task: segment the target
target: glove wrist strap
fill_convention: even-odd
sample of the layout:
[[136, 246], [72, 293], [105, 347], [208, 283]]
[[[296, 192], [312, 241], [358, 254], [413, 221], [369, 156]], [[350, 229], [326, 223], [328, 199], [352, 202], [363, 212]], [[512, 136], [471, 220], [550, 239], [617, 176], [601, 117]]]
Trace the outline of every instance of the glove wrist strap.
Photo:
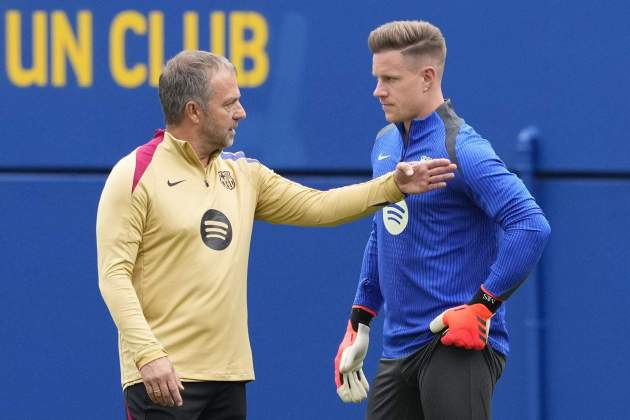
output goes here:
[[481, 304], [487, 307], [492, 313], [496, 313], [503, 301], [498, 298], [490, 293], [489, 293], [482, 285], [475, 295], [467, 305]]
[[358, 323], [363, 324], [369, 327], [372, 318], [377, 314], [368, 308], [361, 306], [356, 305], [352, 307], [350, 319], [351, 324], [354, 331], [358, 331]]

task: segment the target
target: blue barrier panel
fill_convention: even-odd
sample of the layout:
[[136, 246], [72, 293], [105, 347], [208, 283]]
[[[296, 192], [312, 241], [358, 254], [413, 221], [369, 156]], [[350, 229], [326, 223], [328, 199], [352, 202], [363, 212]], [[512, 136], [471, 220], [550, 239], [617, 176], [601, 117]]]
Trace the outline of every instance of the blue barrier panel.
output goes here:
[[545, 301], [545, 380], [547, 391], [546, 418], [555, 420], [574, 419], [628, 419], [627, 413], [630, 342], [630, 328], [625, 316], [630, 294], [630, 251], [628, 236], [630, 229], [630, 182], [624, 180], [544, 180], [539, 188], [552, 229], [552, 234], [542, 266]]
[[[222, 52], [237, 63], [248, 119], [240, 125], [235, 146], [276, 168], [367, 169], [369, 152], [375, 133], [386, 123], [377, 102], [372, 96], [371, 57], [365, 43], [371, 29], [391, 19], [423, 18], [437, 23], [445, 34], [449, 50], [444, 85], [445, 96], [452, 98], [459, 113], [493, 143], [508, 164], [513, 160], [512, 140], [523, 124], [536, 123], [547, 136], [557, 140], [544, 144], [540, 161], [542, 170], [603, 171], [626, 171], [630, 164], [630, 145], [621, 134], [630, 129], [628, 119], [616, 117], [628, 111], [625, 91], [613, 87], [624, 86], [630, 55], [622, 54], [629, 40], [625, 19], [630, 11], [629, 2], [547, 2], [540, 0], [518, 3], [490, 2], [458, 2], [445, 9], [442, 3], [429, 3], [413, 8], [407, 0], [367, 1], [359, 5], [335, 1], [258, 3], [247, 1], [218, 1], [208, 4], [186, 1], [87, 1], [72, 4], [51, 0], [29, 1], [7, 0], [0, 5], [0, 40], [4, 53], [0, 55], [0, 112], [4, 125], [0, 168], [33, 167], [109, 167], [121, 156], [146, 140], [162, 122], [155, 86], [162, 62], [187, 45]], [[605, 77], [593, 77], [593, 69], [604, 69]], [[592, 31], [592, 22], [606, 22]], [[616, 150], [604, 158], [603, 150]]]
[[98, 292], [94, 227], [97, 203], [104, 177], [78, 176], [50, 177], [37, 176], [25, 177], [0, 176], [0, 218], [3, 222], [3, 233], [0, 237], [0, 248], [3, 256], [0, 269], [0, 357], [4, 363], [0, 394], [0, 411], [2, 419], [121, 419], [123, 414], [118, 364], [115, 327]]

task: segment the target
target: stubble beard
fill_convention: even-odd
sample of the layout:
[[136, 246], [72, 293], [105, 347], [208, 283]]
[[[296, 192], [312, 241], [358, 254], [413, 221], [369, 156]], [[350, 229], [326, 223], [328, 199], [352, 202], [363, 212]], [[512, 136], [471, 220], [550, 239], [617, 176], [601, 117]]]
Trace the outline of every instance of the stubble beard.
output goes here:
[[235, 135], [229, 132], [221, 133], [219, 131], [211, 121], [203, 129], [202, 134], [207, 144], [212, 146], [218, 149], [222, 149], [227, 148], [233, 145]]

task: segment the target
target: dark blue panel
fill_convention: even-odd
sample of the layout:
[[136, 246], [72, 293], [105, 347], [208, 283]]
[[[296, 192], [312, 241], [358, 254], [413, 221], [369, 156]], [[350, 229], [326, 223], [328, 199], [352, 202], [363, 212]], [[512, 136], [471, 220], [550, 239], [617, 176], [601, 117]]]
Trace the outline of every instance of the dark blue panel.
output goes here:
[[625, 316], [630, 294], [630, 249], [629, 245], [630, 219], [630, 181], [546, 181], [541, 184], [542, 200], [552, 227], [552, 236], [542, 265], [545, 306], [545, 347], [546, 361], [544, 369], [547, 386], [547, 418], [556, 420], [571, 419], [627, 419], [628, 388], [630, 343], [630, 327]]
[[104, 177], [13, 177], [1, 176], [0, 181], [0, 219], [4, 228], [0, 240], [0, 249], [3, 255], [0, 267], [0, 357], [4, 362], [0, 391], [4, 396], [0, 401], [1, 418], [26, 419], [47, 418], [62, 419], [121, 419], [123, 413], [117, 356], [116, 330], [98, 291], [94, 227], [97, 202]]
[[[333, 360], [345, 330], [356, 287], [364, 247], [371, 225], [370, 219], [366, 219], [342, 227], [321, 229], [289, 227], [257, 223], [254, 231], [249, 278], [249, 309], [250, 329], [257, 379], [248, 389], [250, 416], [251, 420], [282, 419], [362, 419], [366, 405], [343, 404], [336, 394], [333, 371]], [[369, 378], [373, 377], [380, 351], [380, 322], [374, 322], [371, 345], [365, 370]]]
[[[146, 85], [129, 90], [116, 85], [109, 71], [109, 33], [112, 20], [119, 12], [133, 8], [146, 15], [151, 9], [164, 12], [165, 27], [165, 58], [182, 49], [182, 14], [190, 9], [199, 13], [200, 48], [209, 48], [209, 12], [257, 11], [265, 18], [269, 29], [268, 53], [271, 71], [262, 86], [243, 89], [244, 103], [249, 115], [240, 127], [235, 146], [277, 168], [367, 168], [369, 152], [374, 135], [385, 123], [376, 101], [372, 97], [371, 57], [365, 43], [368, 33], [377, 25], [396, 18], [425, 18], [438, 24], [446, 35], [449, 51], [444, 86], [445, 95], [452, 98], [459, 113], [493, 143], [502, 157], [510, 164], [514, 159], [511, 144], [521, 127], [534, 123], [541, 128], [545, 141], [541, 146], [541, 167], [546, 170], [627, 171], [630, 166], [630, 145], [622, 135], [629, 130], [628, 119], [617, 117], [629, 112], [624, 88], [630, 55], [622, 54], [630, 40], [626, 24], [630, 3], [616, 0], [607, 2], [530, 1], [517, 3], [493, 2], [458, 2], [445, 10], [441, 3], [428, 3], [414, 9], [409, 1], [396, 0], [385, 3], [373, 0], [358, 5], [332, 1], [312, 3], [278, 2], [263, 4], [245, 1], [218, 1], [205, 6], [193, 2], [141, 1], [77, 2], [71, 6], [59, 1], [3, 1], [0, 16], [12, 8], [22, 11], [25, 65], [30, 62], [30, 15], [33, 10], [64, 10], [74, 24], [76, 10], [91, 10], [94, 22], [94, 84], [88, 88], [78, 88], [71, 73], [66, 87], [16, 88], [8, 80], [4, 53], [0, 57], [0, 88], [2, 95], [0, 114], [5, 122], [0, 167], [34, 166], [39, 167], [107, 167], [150, 136], [163, 123], [155, 89]], [[130, 62], [146, 62], [147, 50], [145, 36], [128, 35], [127, 54]], [[5, 46], [5, 31], [0, 31], [0, 42]], [[593, 30], [593, 22], [601, 23]]]

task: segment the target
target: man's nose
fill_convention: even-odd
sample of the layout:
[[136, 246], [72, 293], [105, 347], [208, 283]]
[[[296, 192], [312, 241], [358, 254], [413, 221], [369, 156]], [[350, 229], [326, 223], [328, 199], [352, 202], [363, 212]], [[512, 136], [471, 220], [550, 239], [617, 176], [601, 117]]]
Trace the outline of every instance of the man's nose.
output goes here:
[[233, 118], [238, 121], [246, 118], [246, 112], [243, 106], [239, 103], [239, 107], [235, 113]]
[[378, 81], [375, 88], [373, 92], [373, 96], [378, 97], [383, 97], [387, 95], [387, 93], [385, 89], [383, 87], [380, 81]]

